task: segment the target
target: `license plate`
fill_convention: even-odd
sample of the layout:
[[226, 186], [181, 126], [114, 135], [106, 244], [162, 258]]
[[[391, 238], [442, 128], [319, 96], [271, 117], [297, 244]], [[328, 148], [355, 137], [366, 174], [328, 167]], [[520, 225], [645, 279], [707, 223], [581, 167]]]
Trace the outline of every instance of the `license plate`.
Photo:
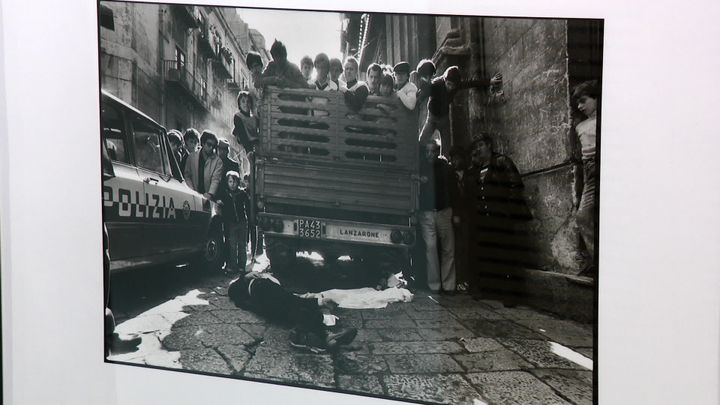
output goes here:
[[321, 238], [321, 234], [322, 224], [320, 220], [298, 219], [298, 236], [306, 238], [317, 239]]

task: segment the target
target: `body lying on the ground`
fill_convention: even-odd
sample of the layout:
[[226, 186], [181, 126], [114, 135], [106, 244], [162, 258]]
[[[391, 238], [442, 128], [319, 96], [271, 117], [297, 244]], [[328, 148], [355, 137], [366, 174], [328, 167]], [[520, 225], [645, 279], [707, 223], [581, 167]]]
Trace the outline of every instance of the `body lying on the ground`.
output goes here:
[[250, 272], [231, 282], [228, 289], [228, 296], [238, 307], [252, 311], [273, 321], [282, 322], [289, 322], [293, 328], [289, 343], [295, 347], [307, 349], [317, 353], [335, 349], [339, 346], [352, 342], [357, 334], [357, 330], [353, 328], [341, 329], [330, 332], [324, 322], [325, 317], [320, 307], [335, 305], [331, 300], [322, 298], [301, 298], [291, 293], [281, 286], [278, 280], [268, 273], [262, 272]]

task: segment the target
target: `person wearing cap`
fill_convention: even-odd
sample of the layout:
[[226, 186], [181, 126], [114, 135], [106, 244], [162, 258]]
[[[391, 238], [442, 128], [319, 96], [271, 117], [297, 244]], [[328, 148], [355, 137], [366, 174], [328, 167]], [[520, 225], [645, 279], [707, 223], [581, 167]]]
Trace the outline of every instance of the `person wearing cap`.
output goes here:
[[418, 89], [414, 84], [409, 81], [410, 71], [410, 67], [409, 63], [402, 61], [395, 65], [393, 69], [396, 82], [397, 95], [406, 108], [411, 111], [415, 109], [417, 98], [416, 98]]
[[229, 253], [225, 269], [226, 273], [231, 274], [246, 271], [247, 263], [247, 246], [248, 226], [251, 202], [249, 197], [245, 189], [240, 187], [241, 183], [241, 179], [240, 175], [237, 171], [231, 170], [226, 172], [223, 177], [225, 183], [217, 197], [217, 204], [222, 208], [222, 219], [225, 237], [226, 247], [226, 251]]
[[418, 89], [417, 100], [420, 101], [424, 101], [425, 98], [429, 97], [431, 86], [432, 78], [436, 71], [436, 67], [432, 61], [428, 59], [422, 59], [418, 64], [416, 68], [416, 75], [417, 81], [415, 84]]
[[[457, 66], [450, 66], [445, 70], [444, 74], [440, 77], [433, 79], [429, 87], [428, 112], [426, 120], [420, 133], [419, 140], [421, 144], [431, 138], [435, 130], [439, 130], [442, 148], [449, 148], [451, 144], [451, 139], [449, 113], [450, 106], [457, 91], [463, 88], [486, 86], [491, 85], [495, 85], [502, 82], [502, 75], [497, 74], [490, 80], [484, 79], [469, 81], [462, 81], [460, 70]], [[427, 85], [420, 88], [422, 98], [428, 90]], [[418, 73], [422, 78], [427, 72], [420, 73], [420, 66]]]

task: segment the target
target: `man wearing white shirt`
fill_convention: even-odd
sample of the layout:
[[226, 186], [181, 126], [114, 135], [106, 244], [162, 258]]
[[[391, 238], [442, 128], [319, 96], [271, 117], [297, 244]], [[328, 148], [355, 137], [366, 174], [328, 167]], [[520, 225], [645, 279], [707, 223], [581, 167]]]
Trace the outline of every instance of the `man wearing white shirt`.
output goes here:
[[316, 79], [309, 82], [315, 89], [325, 91], [337, 91], [338, 89], [337, 85], [332, 81], [328, 78], [330, 63], [328, 56], [324, 53], [319, 53], [316, 57], [314, 61], [314, 65], [316, 72]]
[[397, 94], [404, 106], [411, 111], [415, 109], [417, 98], [417, 87], [409, 81], [410, 71], [410, 67], [409, 63], [402, 61], [395, 65], [393, 69], [395, 74]]
[[[337, 85], [328, 77], [330, 66], [329, 57], [324, 53], [320, 53], [315, 57], [314, 64], [316, 72], [316, 79], [309, 82], [309, 83], [314, 89], [324, 91], [337, 91], [338, 89]], [[324, 106], [328, 104], [328, 99], [320, 97], [313, 97], [312, 102], [316, 104]], [[324, 110], [313, 110], [313, 116], [326, 116], [330, 114]]]

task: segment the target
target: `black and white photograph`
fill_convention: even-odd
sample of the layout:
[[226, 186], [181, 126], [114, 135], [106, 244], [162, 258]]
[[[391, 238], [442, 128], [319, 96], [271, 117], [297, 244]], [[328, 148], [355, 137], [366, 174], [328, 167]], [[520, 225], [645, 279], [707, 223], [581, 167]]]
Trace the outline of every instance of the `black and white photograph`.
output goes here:
[[717, 404], [720, 397], [720, 293], [720, 210], [718, 140], [714, 117], [720, 91], [720, 3], [704, 0], [690, 2], [533, 0], [390, 2], [383, 0], [170, 0], [97, 1], [1, 0], [0, 5], [0, 270], [2, 404], [134, 405], [218, 403], [387, 405], [394, 404]]
[[109, 362], [428, 404], [594, 404], [597, 313], [599, 180], [604, 20], [295, 10], [103, 1], [98, 6], [104, 293], [104, 359]]

